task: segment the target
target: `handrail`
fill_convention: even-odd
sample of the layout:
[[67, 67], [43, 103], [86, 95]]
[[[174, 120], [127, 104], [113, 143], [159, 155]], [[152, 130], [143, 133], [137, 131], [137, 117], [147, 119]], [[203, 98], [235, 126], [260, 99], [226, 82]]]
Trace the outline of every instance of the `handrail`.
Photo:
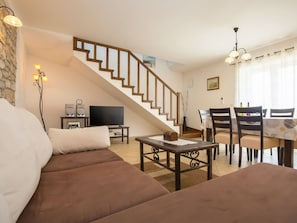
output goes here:
[[[142, 95], [142, 102], [151, 102], [151, 108], [155, 108], [159, 109], [159, 114], [167, 114], [167, 120], [173, 120], [175, 125], [179, 125], [180, 121], [180, 93], [176, 92], [168, 85], [153, 71], [146, 65], [135, 55], [129, 50], [105, 44], [103, 44], [75, 37], [73, 37], [73, 50], [82, 51], [87, 53], [87, 60], [94, 61], [99, 63], [99, 70], [111, 71], [111, 78], [122, 80], [122, 87], [128, 87], [132, 88], [132, 94], [138, 95]], [[112, 60], [116, 62], [113, 68], [111, 62], [112, 51], [116, 51], [117, 56]], [[133, 73], [132, 66], [132, 62], [136, 63], [136, 73]], [[125, 55], [127, 58], [127, 63], [123, 66], [124, 60], [121, 55]], [[126, 66], [127, 72], [121, 72], [121, 68]], [[104, 54], [103, 59], [98, 56], [100, 52]], [[154, 90], [150, 84], [153, 79], [154, 81]], [[145, 70], [145, 74], [141, 74], [141, 68]], [[167, 100], [166, 93], [169, 95]], [[99, 48], [103, 48], [101, 52]], [[157, 90], [159, 86], [161, 90]], [[105, 64], [105, 67], [102, 65]], [[144, 85], [140, 84], [144, 83]]]

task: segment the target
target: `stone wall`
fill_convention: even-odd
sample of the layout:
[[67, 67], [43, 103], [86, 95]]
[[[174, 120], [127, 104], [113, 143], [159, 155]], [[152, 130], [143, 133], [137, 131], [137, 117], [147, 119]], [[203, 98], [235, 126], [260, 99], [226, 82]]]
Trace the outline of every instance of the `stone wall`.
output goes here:
[[[3, 8], [0, 11], [0, 98], [6, 98], [11, 104], [15, 104], [16, 77], [16, 52], [17, 32], [17, 28], [9, 25], [3, 22], [3, 18], [7, 15], [7, 10]], [[7, 5], [5, 1], [0, 0], [0, 5]]]

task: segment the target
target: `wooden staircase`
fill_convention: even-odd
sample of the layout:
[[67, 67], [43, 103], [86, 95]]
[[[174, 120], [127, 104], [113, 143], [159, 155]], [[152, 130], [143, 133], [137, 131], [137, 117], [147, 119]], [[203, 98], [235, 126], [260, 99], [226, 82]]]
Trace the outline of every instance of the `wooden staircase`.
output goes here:
[[97, 64], [98, 73], [110, 73], [110, 80], [113, 81], [120, 82], [120, 85], [115, 84], [115, 86], [124, 89], [130, 89], [131, 97], [141, 97], [140, 103], [145, 107], [149, 103], [149, 111], [150, 109], [153, 115], [157, 109], [158, 116], [162, 116], [167, 118], [160, 118], [161, 121], [169, 122], [166, 124], [173, 127], [170, 129], [179, 133], [181, 132], [180, 118], [180, 103], [181, 97], [180, 93], [176, 92], [169, 86], [153, 71], [148, 67], [134, 54], [129, 50], [95, 42], [74, 37], [73, 40], [73, 50], [76, 51], [86, 53], [85, 61]]

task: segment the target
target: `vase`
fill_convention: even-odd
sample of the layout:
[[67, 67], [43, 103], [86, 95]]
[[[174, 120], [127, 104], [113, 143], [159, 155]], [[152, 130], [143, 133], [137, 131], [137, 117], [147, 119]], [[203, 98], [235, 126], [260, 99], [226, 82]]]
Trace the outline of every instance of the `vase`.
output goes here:
[[184, 115], [183, 120], [183, 131], [186, 131], [187, 127], [186, 118]]

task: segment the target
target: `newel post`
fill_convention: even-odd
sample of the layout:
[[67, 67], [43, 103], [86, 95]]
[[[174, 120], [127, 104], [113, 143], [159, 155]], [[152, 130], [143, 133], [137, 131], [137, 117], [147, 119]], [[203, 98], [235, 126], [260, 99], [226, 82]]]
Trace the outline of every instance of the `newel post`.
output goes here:
[[177, 92], [177, 114], [176, 112], [177, 116], [177, 123], [179, 126], [181, 122], [180, 121], [180, 111], [181, 105], [180, 107], [181, 101], [181, 93], [179, 92]]

